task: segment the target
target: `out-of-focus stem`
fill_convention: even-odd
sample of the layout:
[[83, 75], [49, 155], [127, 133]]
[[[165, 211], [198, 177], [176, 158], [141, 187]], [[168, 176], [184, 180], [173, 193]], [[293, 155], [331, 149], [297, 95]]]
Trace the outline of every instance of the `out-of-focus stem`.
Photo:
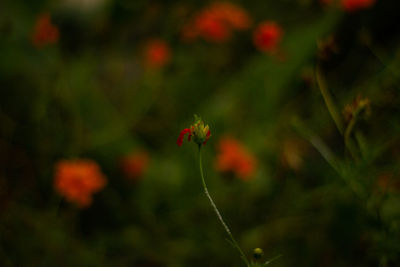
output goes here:
[[280, 258], [281, 256], [282, 258], [282, 254], [280, 254], [271, 259], [265, 262], [263, 266], [266, 266], [272, 262]]
[[320, 90], [326, 104], [328, 110], [337, 127], [339, 131], [344, 137], [345, 146], [350, 153], [354, 160], [358, 160], [356, 149], [351, 141], [350, 136], [352, 130], [356, 121], [357, 120], [353, 117], [349, 124], [345, 130], [344, 124], [340, 115], [334, 103], [331, 95], [328, 90], [324, 79], [320, 72], [319, 68], [317, 65], [315, 72], [317, 84]]
[[224, 221], [210, 194], [209, 194], [207, 186], [204, 177], [202, 163], [201, 144], [199, 147], [199, 165], [202, 182], [203, 188], [205, 193], [211, 204], [217, 216], [217, 217], [227, 233], [231, 240], [233, 246], [237, 249], [246, 265], [247, 266], [249, 266], [249, 262], [241, 249], [234, 238], [229, 228], [225, 222]]
[[328, 146], [323, 142], [321, 138], [314, 133], [302, 123], [299, 119], [295, 118], [291, 122], [295, 130], [304, 138], [309, 141], [322, 156], [333, 169], [337, 171], [342, 176], [342, 172], [339, 166], [340, 166], [338, 159], [335, 156]]
[[353, 129], [356, 122], [356, 115], [354, 115], [350, 121], [345, 131], [344, 136], [345, 145], [348, 149], [354, 160], [358, 160], [357, 154], [356, 154], [355, 150], [354, 143], [352, 143], [350, 137], [351, 137], [351, 133]]
[[315, 73], [317, 84], [320, 90], [325, 102], [329, 112], [336, 125], [338, 129], [341, 134], [344, 134], [344, 129], [343, 122], [339, 113], [337, 110], [332, 98], [332, 97], [327, 88], [325, 81], [321, 75], [319, 67], [317, 66], [315, 70]]

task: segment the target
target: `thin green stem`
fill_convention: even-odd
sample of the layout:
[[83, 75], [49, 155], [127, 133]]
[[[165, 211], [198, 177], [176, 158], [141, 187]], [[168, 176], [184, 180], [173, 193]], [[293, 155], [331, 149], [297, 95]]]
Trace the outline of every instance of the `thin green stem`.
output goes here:
[[204, 177], [203, 169], [202, 165], [202, 161], [201, 146], [199, 146], [199, 165], [202, 182], [203, 187], [204, 191], [212, 206], [217, 216], [217, 217], [227, 233], [231, 240], [233, 246], [237, 249], [246, 265], [247, 266], [249, 266], [249, 262], [245, 255], [234, 238], [229, 228], [225, 222], [224, 221], [210, 194], [209, 193]]
[[265, 262], [263, 266], [266, 266], [272, 262], [280, 258], [281, 256], [282, 258], [282, 254], [280, 254], [271, 259]]
[[294, 118], [291, 123], [295, 130], [304, 138], [309, 141], [322, 156], [332, 168], [338, 172], [343, 177], [343, 173], [340, 166], [340, 162], [328, 146], [324, 143], [322, 139], [311, 130], [303, 123], [298, 119]]
[[346, 148], [347, 148], [354, 160], [358, 160], [357, 154], [355, 151], [356, 149], [350, 139], [350, 134], [352, 130], [356, 120], [351, 120], [347, 128], [344, 127], [343, 121], [338, 111], [331, 95], [328, 89], [324, 79], [318, 66], [317, 65], [315, 73], [317, 84], [323, 97], [328, 110], [338, 129], [340, 133], [344, 136], [344, 140]]
[[315, 70], [315, 73], [317, 84], [320, 90], [325, 102], [329, 112], [337, 127], [340, 133], [342, 134], [344, 133], [344, 129], [343, 122], [339, 113], [337, 110], [332, 97], [330, 93], [327, 88], [325, 81], [322, 75], [321, 75], [319, 67], [317, 66]]
[[336, 170], [339, 175], [348, 185], [359, 198], [362, 200], [365, 194], [360, 190], [360, 186], [352, 179], [347, 178], [348, 175], [346, 170], [344, 167], [343, 162], [339, 161], [337, 158], [329, 148], [320, 138], [320, 137], [315, 134], [302, 123], [299, 120], [295, 119], [292, 122], [292, 124], [297, 131], [298, 131], [300, 135], [311, 143], [334, 170]]
[[356, 149], [351, 141], [351, 134], [353, 129], [356, 122], [356, 117], [358, 113], [356, 113], [352, 118], [349, 123], [345, 131], [344, 136], [345, 145], [349, 151], [352, 156], [354, 160], [359, 160], [355, 151]]

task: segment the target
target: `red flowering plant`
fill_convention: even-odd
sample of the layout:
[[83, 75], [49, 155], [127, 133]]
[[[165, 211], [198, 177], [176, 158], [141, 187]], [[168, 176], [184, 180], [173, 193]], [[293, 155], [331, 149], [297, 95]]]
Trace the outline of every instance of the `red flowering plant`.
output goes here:
[[251, 19], [247, 12], [239, 6], [228, 2], [215, 2], [206, 7], [201, 10], [183, 27], [182, 33], [184, 40], [193, 40], [200, 37], [209, 42], [220, 43], [227, 41], [231, 38], [233, 31], [239, 31], [248, 29], [251, 25]]
[[144, 55], [145, 65], [150, 68], [155, 69], [160, 68], [164, 66], [170, 61], [171, 53], [170, 48], [167, 43], [163, 40], [159, 39], [154, 39], [147, 42], [145, 48]]
[[35, 23], [32, 35], [32, 43], [35, 47], [40, 48], [50, 44], [53, 44], [57, 42], [59, 38], [59, 32], [58, 28], [54, 25], [53, 25], [51, 21], [51, 17], [49, 13], [40, 14]]
[[[239, 253], [246, 266], [250, 267], [265, 266], [267, 265], [280, 256], [277, 257], [264, 263], [249, 261], [238, 244], [233, 235], [230, 229], [225, 222], [208, 190], [208, 188], [205, 181], [202, 163], [202, 158], [201, 149], [207, 142], [211, 136], [211, 133], [209, 128], [199, 116], [195, 115], [195, 120], [193, 124], [188, 128], [183, 129], [180, 134], [177, 140], [177, 145], [181, 146], [186, 135], [188, 135], [188, 141], [192, 141], [198, 145], [199, 165], [200, 174], [204, 191], [217, 217], [230, 239], [232, 245]], [[261, 256], [262, 250], [258, 248], [254, 250], [254, 257], [257, 261]]]
[[354, 12], [360, 10], [369, 8], [375, 4], [376, 0], [320, 0], [320, 3], [325, 6], [338, 6], [345, 11], [350, 12]]
[[341, 0], [341, 5], [344, 10], [349, 12], [353, 12], [361, 9], [365, 9], [371, 7], [375, 2], [375, 0]]
[[283, 35], [283, 31], [281, 27], [275, 22], [271, 21], [265, 21], [261, 23], [255, 30], [253, 34], [253, 42], [257, 49], [263, 52], [270, 53], [275, 53], [281, 40]]
[[121, 162], [120, 162], [123, 173], [128, 180], [135, 181], [139, 180], [145, 173], [148, 167], [150, 158], [148, 153], [145, 151], [137, 151], [129, 154], [121, 159]]
[[177, 145], [180, 146], [182, 145], [185, 135], [188, 134], [188, 141], [190, 141], [193, 136], [193, 141], [200, 146], [206, 144], [211, 135], [211, 133], [208, 125], [205, 125], [201, 118], [196, 115], [195, 116], [195, 123], [188, 128], [183, 129], [180, 134], [177, 140]]
[[85, 208], [91, 205], [92, 201], [92, 195], [104, 188], [107, 182], [105, 177], [97, 163], [92, 160], [86, 159], [77, 159], [75, 160], [62, 160], [57, 163], [55, 169], [54, 187], [56, 191], [68, 201], [77, 204], [78, 207]]
[[224, 173], [229, 171], [239, 178], [243, 180], [247, 180], [251, 179], [254, 175], [255, 170], [256, 166], [256, 159], [240, 142], [235, 139], [231, 137], [223, 137], [218, 144], [218, 154], [215, 163], [215, 168], [219, 171]]

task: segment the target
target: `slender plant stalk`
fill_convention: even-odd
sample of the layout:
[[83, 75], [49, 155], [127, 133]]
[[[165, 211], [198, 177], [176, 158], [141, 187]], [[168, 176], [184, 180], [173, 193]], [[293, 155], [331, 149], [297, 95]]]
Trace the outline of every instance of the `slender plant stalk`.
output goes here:
[[342, 134], [344, 133], [344, 129], [343, 122], [339, 113], [337, 110], [331, 95], [327, 88], [325, 81], [322, 75], [321, 75], [319, 67], [317, 66], [315, 70], [315, 73], [317, 84], [320, 90], [325, 102], [329, 112], [337, 127], [340, 133]]
[[346, 148], [347, 148], [354, 160], [358, 160], [356, 149], [351, 141], [349, 137], [354, 125], [355, 121], [351, 121], [347, 128], [344, 127], [343, 121], [338, 111], [331, 95], [328, 89], [324, 79], [322, 75], [318, 66], [317, 66], [315, 70], [316, 81], [319, 88], [323, 97], [328, 110], [338, 129], [340, 133], [344, 136], [344, 140]]
[[355, 152], [356, 148], [355, 150], [354, 144], [351, 141], [351, 134], [353, 130], [354, 126], [356, 122], [356, 117], [358, 114], [357, 112], [350, 121], [346, 129], [344, 134], [344, 138], [345, 144], [348, 149], [354, 160], [358, 160], [357, 154]]
[[361, 199], [365, 199], [365, 194], [360, 190], [360, 186], [353, 180], [347, 178], [346, 170], [343, 168], [343, 164], [337, 158], [325, 143], [321, 140], [319, 136], [315, 135], [314, 133], [298, 120], [293, 120], [292, 123], [293, 127], [298, 131], [301, 136], [310, 142], [328, 163], [334, 170], [336, 170], [340, 177], [344, 180], [357, 196]]
[[225, 222], [224, 221], [211, 196], [209, 193], [204, 177], [202, 163], [201, 145], [200, 147], [199, 145], [199, 165], [202, 182], [203, 187], [204, 191], [210, 202], [217, 216], [217, 217], [227, 233], [231, 240], [230, 240], [233, 246], [237, 249], [246, 265], [247, 266], [249, 266], [249, 262], [245, 255], [234, 238], [229, 228]]
[[311, 130], [298, 119], [296, 118], [297, 119], [293, 119], [291, 123], [294, 128], [298, 133], [315, 147], [315, 148], [327, 162], [330, 166], [342, 176], [343, 176], [343, 172], [340, 167], [340, 162], [328, 146], [324, 143], [322, 139]]
[[264, 265], [265, 266], [278, 259], [283, 256], [281, 255], [283, 254], [280, 254], [271, 259], [265, 262]]

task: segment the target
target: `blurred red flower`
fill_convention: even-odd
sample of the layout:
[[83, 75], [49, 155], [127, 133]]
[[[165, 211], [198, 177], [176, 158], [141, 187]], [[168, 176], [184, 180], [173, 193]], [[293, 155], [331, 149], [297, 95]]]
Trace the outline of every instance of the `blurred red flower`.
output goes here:
[[256, 28], [253, 34], [253, 40], [254, 44], [260, 51], [267, 52], [271, 53], [276, 52], [278, 46], [282, 38], [283, 32], [280, 26], [276, 23], [272, 21], [264, 21]]
[[37, 19], [33, 30], [32, 39], [32, 44], [37, 47], [39, 48], [45, 46], [49, 44], [53, 44], [57, 42], [59, 38], [59, 32], [58, 28], [54, 25], [52, 24], [50, 14], [48, 13], [42, 13]]
[[121, 166], [122, 170], [126, 177], [127, 178], [131, 180], [137, 180], [142, 177], [146, 170], [147, 170], [150, 158], [147, 152], [143, 151], [138, 151], [125, 156], [121, 161]]
[[218, 13], [220, 18], [230, 27], [236, 30], [244, 30], [248, 29], [251, 25], [251, 20], [247, 12], [242, 8], [232, 3], [226, 2], [215, 2], [210, 8], [216, 13]]
[[151, 68], [158, 68], [162, 67], [167, 64], [170, 60], [171, 53], [170, 49], [168, 45], [164, 40], [158, 39], [153, 39], [155, 40], [148, 41], [145, 48], [145, 54], [144, 52], [145, 60], [145, 64]]
[[342, 0], [341, 3], [343, 9], [350, 12], [371, 7], [375, 2], [375, 0]]
[[92, 202], [92, 194], [101, 190], [106, 184], [106, 179], [97, 163], [88, 159], [79, 159], [75, 160], [61, 160], [56, 164], [54, 186], [56, 191], [70, 202], [72, 202], [83, 208], [90, 206]]
[[213, 12], [213, 10], [205, 10], [199, 14], [195, 19], [194, 23], [195, 27], [194, 31], [195, 31], [203, 38], [208, 41], [215, 42], [223, 42], [227, 40], [231, 37], [231, 30], [228, 25], [224, 23], [224, 21], [220, 18], [218, 13]]
[[243, 180], [247, 180], [251, 179], [254, 174], [256, 166], [256, 158], [241, 144], [235, 139], [230, 137], [223, 137], [219, 142], [217, 149], [218, 149], [218, 154], [215, 162], [215, 166], [218, 171], [223, 172], [232, 172], [239, 178]]
[[189, 23], [184, 26], [182, 33], [184, 39], [189, 40], [193, 40], [199, 36], [207, 41], [219, 43], [229, 40], [232, 34], [233, 30], [244, 30], [249, 28], [251, 24], [250, 18], [247, 12], [240, 7], [232, 3], [224, 2], [215, 2], [199, 11]]
[[377, 179], [376, 185], [375, 192], [388, 193], [395, 193], [400, 191], [400, 180], [392, 173], [386, 172], [380, 174]]

